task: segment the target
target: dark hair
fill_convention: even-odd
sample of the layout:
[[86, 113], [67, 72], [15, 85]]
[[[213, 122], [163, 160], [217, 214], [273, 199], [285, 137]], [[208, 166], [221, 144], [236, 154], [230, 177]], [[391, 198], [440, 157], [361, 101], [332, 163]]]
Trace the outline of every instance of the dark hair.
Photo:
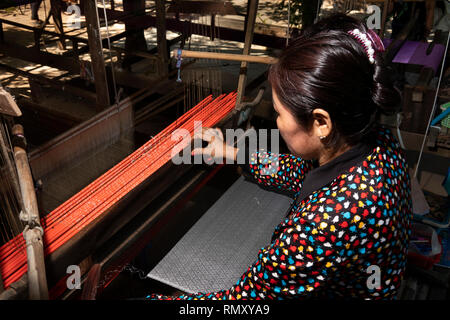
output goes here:
[[375, 63], [371, 64], [363, 46], [347, 32], [356, 28], [366, 34], [367, 29], [362, 22], [343, 14], [337, 14], [324, 19], [309, 27], [297, 38], [290, 42], [289, 46], [282, 52], [278, 62], [269, 69], [269, 80], [281, 103], [291, 111], [300, 124], [308, 128], [312, 123], [312, 111], [317, 108], [321, 108], [327, 111], [330, 115], [333, 125], [332, 133], [325, 140], [329, 147], [337, 147], [339, 142], [345, 142], [351, 145], [361, 141], [371, 130], [376, 121], [379, 112], [386, 114], [392, 114], [396, 112], [400, 104], [401, 99], [399, 91], [395, 89], [383, 61], [381, 53], [375, 51]]

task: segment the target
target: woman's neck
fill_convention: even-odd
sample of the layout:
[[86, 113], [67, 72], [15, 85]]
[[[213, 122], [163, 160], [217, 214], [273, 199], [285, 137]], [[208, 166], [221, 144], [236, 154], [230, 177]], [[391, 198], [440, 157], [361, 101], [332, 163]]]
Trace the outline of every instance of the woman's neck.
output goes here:
[[344, 153], [352, 148], [352, 146], [347, 144], [343, 144], [336, 150], [329, 148], [324, 148], [320, 155], [319, 154], [318, 160], [319, 166], [325, 165], [331, 161]]

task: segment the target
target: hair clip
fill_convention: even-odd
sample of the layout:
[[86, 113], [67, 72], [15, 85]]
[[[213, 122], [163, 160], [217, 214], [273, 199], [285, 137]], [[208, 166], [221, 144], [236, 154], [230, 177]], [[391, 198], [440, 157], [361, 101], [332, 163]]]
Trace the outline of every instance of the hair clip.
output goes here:
[[375, 58], [375, 51], [372, 45], [372, 41], [371, 40], [373, 35], [369, 38], [366, 33], [362, 33], [359, 29], [354, 29], [350, 31], [347, 32], [351, 35], [363, 46], [367, 56], [368, 56], [370, 62], [372, 65], [375, 61], [374, 56]]
[[384, 52], [385, 50], [385, 48], [383, 42], [378, 35], [378, 34], [371, 29], [368, 29], [367, 35], [370, 39], [372, 43], [375, 47], [376, 52]]

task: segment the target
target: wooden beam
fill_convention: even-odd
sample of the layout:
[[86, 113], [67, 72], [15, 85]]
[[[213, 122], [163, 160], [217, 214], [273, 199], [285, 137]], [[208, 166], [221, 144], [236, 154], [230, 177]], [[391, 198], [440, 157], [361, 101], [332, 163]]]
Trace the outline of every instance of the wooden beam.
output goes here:
[[[115, 20], [124, 22], [126, 21], [135, 28], [147, 28], [156, 26], [156, 17], [145, 15], [134, 16], [125, 12], [121, 11], [106, 9], [108, 21]], [[210, 37], [212, 36], [212, 31], [209, 25], [178, 20], [175, 18], [166, 18], [166, 29], [172, 31], [182, 33], [191, 32], [196, 35], [199, 32], [195, 30], [202, 30], [202, 35]], [[253, 36], [253, 43], [259, 45], [266, 46], [272, 48], [284, 48], [286, 40], [284, 37], [279, 37], [265, 34], [255, 33]], [[244, 38], [245, 33], [243, 31], [224, 27], [216, 26], [217, 31], [215, 37], [223, 40], [242, 41]]]
[[75, 74], [80, 74], [80, 64], [78, 60], [71, 57], [65, 57], [61, 55], [54, 54], [42, 51], [37, 52], [34, 48], [28, 48], [18, 45], [11, 43], [3, 43], [0, 47], [0, 53], [4, 54], [8, 56], [34, 63], [39, 64], [50, 66], [61, 70], [65, 70]]
[[[232, 54], [211, 52], [182, 50], [181, 57], [190, 58], [210, 59], [225, 60], [260, 63], [267, 64], [273, 64], [277, 63], [278, 59], [274, 57], [266, 56], [257, 56], [238, 54]], [[173, 54], [175, 58], [178, 58], [178, 50], [174, 50]]]
[[185, 1], [187, 0], [183, 0], [179, 1], [172, 1], [168, 10], [169, 13], [199, 14], [202, 15], [222, 15], [220, 16], [229, 15], [236, 15], [237, 13], [234, 7], [231, 2], [204, 0], [199, 1], [193, 0]]
[[53, 18], [55, 28], [56, 32], [61, 36], [59, 36], [60, 40], [58, 41], [58, 45], [59, 49], [65, 50], [66, 49], [64, 34], [64, 29], [61, 15], [62, 5], [60, 0], [50, 0], [51, 7], [50, 8], [51, 14]]
[[[33, 74], [29, 72], [18, 69], [2, 63], [0, 63], [0, 68], [12, 73], [20, 75], [26, 77], [31, 81], [36, 81], [37, 82], [42, 84], [49, 85], [54, 88], [71, 93], [77, 96], [83, 97], [92, 101], [96, 101], [96, 95], [95, 93], [85, 89], [70, 85], [62, 81], [57, 80], [48, 78], [44, 76], [37, 74]], [[31, 83], [30, 81], [30, 87]]]
[[[130, 25], [129, 21], [125, 21], [125, 32], [127, 32], [125, 43], [125, 49], [131, 51], [147, 51], [147, 46], [144, 32], [144, 28], [134, 28], [134, 26]], [[128, 12], [134, 15], [141, 15], [145, 13], [145, 0], [123, 0], [123, 8], [124, 12]], [[136, 57], [130, 54], [126, 54], [123, 63], [123, 67], [127, 68], [132, 64], [136, 62]], [[102, 11], [102, 16], [104, 13]]]
[[2, 18], [0, 18], [0, 24], [6, 23], [5, 24], [11, 25], [28, 30], [34, 31], [38, 31], [41, 35], [44, 34], [53, 36], [64, 39], [75, 40], [82, 43], [88, 43], [88, 40], [77, 36], [70, 35], [64, 34], [60, 34], [57, 32], [50, 31], [48, 30], [44, 30], [40, 28], [34, 27], [14, 21]]
[[97, 6], [97, 1], [85, 1], [85, 13], [89, 45], [94, 77], [97, 96], [97, 110], [100, 111], [110, 105], [110, 100], [104, 59], [103, 54], [103, 50], [99, 28], [99, 22]]
[[426, 21], [425, 25], [426, 29], [425, 32], [426, 32], [425, 36], [429, 36], [428, 35], [433, 27], [434, 21], [434, 12], [435, 10], [436, 0], [425, 0], [426, 12]]
[[[243, 55], [250, 55], [251, 47], [253, 40], [254, 27], [256, 19], [256, 15], [258, 7], [259, 0], [248, 0], [247, 17], [247, 22], [244, 43]], [[239, 111], [239, 106], [245, 93], [245, 85], [247, 77], [247, 70], [248, 62], [244, 61], [241, 64], [240, 74], [238, 82], [237, 94], [236, 107]]]
[[[38, 52], [33, 48], [28, 48], [14, 44], [7, 43], [0, 45], [0, 53], [26, 61], [49, 66], [62, 70], [68, 71], [73, 74], [80, 74], [80, 62], [73, 57], [54, 54], [42, 51]], [[121, 70], [115, 69], [115, 79], [118, 84], [135, 88], [142, 88], [147, 87], [155, 81], [148, 77], [131, 73], [125, 70]], [[103, 64], [109, 72], [111, 70], [110, 66], [106, 66]], [[152, 52], [152, 50], [147, 52]]]
[[168, 63], [169, 59], [166, 35], [166, 17], [165, 4], [165, 0], [155, 0], [156, 6], [156, 23], [157, 33], [158, 55], [161, 60], [161, 68], [160, 73], [163, 75], [167, 75], [168, 71]]

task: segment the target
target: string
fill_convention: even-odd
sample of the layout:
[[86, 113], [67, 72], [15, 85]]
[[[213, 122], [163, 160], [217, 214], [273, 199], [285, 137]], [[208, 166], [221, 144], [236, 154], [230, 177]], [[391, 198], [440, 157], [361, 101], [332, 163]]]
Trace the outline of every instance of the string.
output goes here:
[[[4, 118], [2, 118], [2, 122], [0, 128], [0, 133], [2, 142], [1, 144], [2, 152], [0, 152], [0, 158], [1, 162], [0, 170], [1, 170], [0, 174], [2, 182], [1, 194], [0, 194], [3, 199], [1, 209], [5, 214], [1, 216], [6, 220], [1, 219], [2, 229], [3, 227], [2, 237], [4, 240], [11, 240], [23, 230], [23, 225], [19, 219], [19, 215], [21, 208], [21, 199], [17, 185], [16, 187], [14, 181], [18, 181], [16, 173], [16, 168], [12, 152], [13, 149], [10, 137], [8, 133], [7, 126]], [[20, 249], [20, 244], [14, 240], [14, 244], [17, 249]]]

